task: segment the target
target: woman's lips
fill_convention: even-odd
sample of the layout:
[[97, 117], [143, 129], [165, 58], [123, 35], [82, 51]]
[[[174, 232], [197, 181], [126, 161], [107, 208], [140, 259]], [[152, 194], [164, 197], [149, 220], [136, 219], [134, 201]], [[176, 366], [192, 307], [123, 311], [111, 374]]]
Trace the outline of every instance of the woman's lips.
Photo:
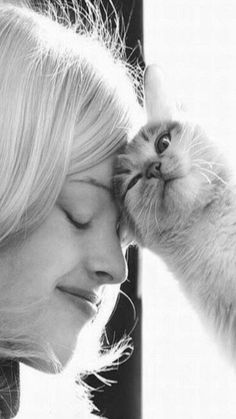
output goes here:
[[95, 292], [82, 289], [76, 287], [66, 286], [58, 286], [57, 289], [70, 301], [78, 308], [84, 312], [84, 313], [90, 317], [93, 317], [98, 311], [98, 310], [101, 300], [100, 298]]

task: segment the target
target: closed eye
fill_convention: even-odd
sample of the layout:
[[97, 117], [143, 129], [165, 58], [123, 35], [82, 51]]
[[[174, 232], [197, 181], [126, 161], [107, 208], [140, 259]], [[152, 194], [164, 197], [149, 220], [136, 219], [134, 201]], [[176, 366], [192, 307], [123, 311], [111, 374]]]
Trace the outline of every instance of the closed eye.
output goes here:
[[71, 214], [66, 211], [64, 211], [64, 212], [66, 216], [66, 217], [72, 225], [78, 229], [79, 229], [83, 230], [88, 228], [90, 226], [90, 222], [91, 221], [87, 222], [82, 223], [74, 219], [71, 215]]
[[139, 174], [133, 177], [129, 183], [126, 190], [126, 193], [140, 180], [138, 179], [141, 179], [143, 175], [140, 172]]
[[117, 167], [116, 170], [116, 175], [120, 175], [129, 174], [131, 173], [131, 170], [126, 168], [126, 169], [121, 167]]

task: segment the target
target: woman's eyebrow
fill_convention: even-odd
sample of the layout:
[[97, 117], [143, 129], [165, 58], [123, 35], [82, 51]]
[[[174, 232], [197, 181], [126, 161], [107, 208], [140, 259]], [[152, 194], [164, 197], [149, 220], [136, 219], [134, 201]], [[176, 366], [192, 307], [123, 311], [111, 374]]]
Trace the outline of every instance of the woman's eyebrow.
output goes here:
[[87, 177], [83, 179], [81, 179], [75, 180], [79, 182], [92, 184], [93, 186], [104, 189], [105, 190], [110, 194], [112, 195], [112, 189], [108, 186], [100, 182], [96, 179], [91, 177]]

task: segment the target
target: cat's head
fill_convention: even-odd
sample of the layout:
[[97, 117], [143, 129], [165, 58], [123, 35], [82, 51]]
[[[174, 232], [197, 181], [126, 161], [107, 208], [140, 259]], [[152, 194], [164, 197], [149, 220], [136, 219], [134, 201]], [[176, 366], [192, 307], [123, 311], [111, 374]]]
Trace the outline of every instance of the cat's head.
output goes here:
[[156, 67], [149, 67], [145, 75], [145, 100], [148, 122], [139, 132], [118, 157], [116, 166], [114, 179], [115, 189], [121, 203], [124, 215], [137, 239], [143, 244], [148, 243], [153, 237], [188, 221], [193, 213], [204, 210], [213, 200], [219, 188], [226, 182], [228, 177], [224, 162], [215, 144], [210, 141], [201, 127], [183, 119], [175, 104], [166, 93], [164, 83]]

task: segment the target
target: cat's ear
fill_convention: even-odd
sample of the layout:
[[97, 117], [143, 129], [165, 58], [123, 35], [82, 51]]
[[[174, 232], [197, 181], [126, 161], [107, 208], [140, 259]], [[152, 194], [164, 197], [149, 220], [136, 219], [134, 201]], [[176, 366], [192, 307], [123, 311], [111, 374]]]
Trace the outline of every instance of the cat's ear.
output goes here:
[[147, 116], [148, 123], [153, 123], [157, 124], [165, 121], [174, 119], [177, 111], [176, 104], [171, 94], [170, 89], [164, 76], [162, 72], [159, 67], [153, 64], [148, 66], [145, 71], [144, 76], [144, 90], [145, 104]]

